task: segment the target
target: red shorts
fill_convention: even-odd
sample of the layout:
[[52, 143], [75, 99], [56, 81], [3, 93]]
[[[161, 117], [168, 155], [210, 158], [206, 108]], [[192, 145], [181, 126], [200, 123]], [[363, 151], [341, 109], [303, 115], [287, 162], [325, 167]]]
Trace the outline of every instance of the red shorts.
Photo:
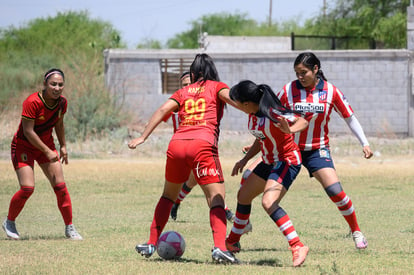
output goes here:
[[212, 183], [220, 183], [224, 182], [224, 179], [218, 153], [218, 148], [203, 140], [195, 139], [193, 140], [171, 140], [168, 148], [165, 175], [167, 181], [175, 183], [183, 183], [188, 179], [191, 169], [198, 184], [202, 185]]
[[[45, 154], [33, 146], [19, 143], [17, 144], [13, 141], [11, 145], [11, 157], [13, 165], [15, 170], [25, 166], [29, 166], [34, 167], [34, 163], [35, 159], [38, 164], [48, 163], [50, 161]], [[55, 148], [54, 144], [48, 144], [48, 147], [55, 151], [56, 155], [59, 155]]]

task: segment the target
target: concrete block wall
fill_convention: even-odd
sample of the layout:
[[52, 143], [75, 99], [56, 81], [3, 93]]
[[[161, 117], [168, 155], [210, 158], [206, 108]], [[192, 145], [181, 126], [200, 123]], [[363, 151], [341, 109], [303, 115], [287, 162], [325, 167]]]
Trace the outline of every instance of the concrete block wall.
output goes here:
[[[321, 66], [326, 78], [343, 92], [351, 104], [367, 135], [375, 136], [394, 135], [405, 136], [409, 134], [413, 126], [409, 119], [411, 92], [411, 51], [405, 50], [372, 50], [350, 51], [313, 51], [321, 61]], [[161, 93], [162, 89], [160, 65], [160, 60], [164, 58], [178, 58], [193, 59], [197, 50], [116, 50], [105, 50], [105, 61], [106, 83], [114, 95], [122, 99], [124, 107], [134, 111], [141, 120], [146, 121], [151, 115], [169, 96]], [[276, 91], [280, 89], [288, 82], [296, 79], [292, 64], [300, 52], [290, 51], [283, 52], [237, 53], [208, 52], [213, 58], [222, 81], [231, 86], [244, 79], [249, 79], [257, 83], [265, 83], [269, 85]], [[246, 115], [229, 106], [225, 112], [222, 122], [222, 129], [240, 131], [246, 131]], [[337, 114], [333, 114], [330, 125], [331, 133], [335, 134], [350, 133], [345, 123]]]

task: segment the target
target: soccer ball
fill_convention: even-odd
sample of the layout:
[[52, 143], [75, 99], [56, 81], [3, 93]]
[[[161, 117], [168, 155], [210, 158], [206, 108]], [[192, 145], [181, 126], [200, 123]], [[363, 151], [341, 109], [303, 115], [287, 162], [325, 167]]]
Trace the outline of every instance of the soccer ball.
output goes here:
[[162, 233], [157, 243], [157, 252], [160, 257], [167, 260], [175, 259], [179, 259], [183, 254], [185, 250], [185, 241], [181, 234], [177, 232], [173, 231], [169, 231]]

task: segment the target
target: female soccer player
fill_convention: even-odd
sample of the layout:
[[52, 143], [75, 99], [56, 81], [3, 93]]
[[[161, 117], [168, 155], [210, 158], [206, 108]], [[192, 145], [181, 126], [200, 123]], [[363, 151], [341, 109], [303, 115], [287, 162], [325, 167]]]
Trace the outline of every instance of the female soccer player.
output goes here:
[[172, 137], [167, 152], [164, 189], [154, 212], [154, 216], [150, 229], [150, 236], [147, 242], [136, 246], [137, 252], [144, 256], [149, 257], [155, 252], [157, 242], [168, 220], [171, 209], [181, 189], [182, 184], [188, 179], [191, 171], [204, 193], [210, 210], [210, 225], [213, 233], [214, 247], [212, 251], [212, 258], [214, 262], [233, 263], [239, 263], [231, 252], [226, 249], [225, 241], [226, 233], [226, 216], [224, 208], [224, 201], [225, 193], [224, 180], [218, 154], [218, 148], [219, 126], [226, 103], [234, 103], [230, 100], [228, 86], [224, 83], [220, 82], [218, 74], [212, 58], [206, 54], [197, 54], [190, 67], [190, 71], [193, 84], [176, 91], [151, 117], [141, 136], [128, 142], [129, 148], [134, 149], [145, 141], [166, 115], [178, 109], [180, 120], [180, 125]]
[[350, 227], [355, 245], [357, 249], [365, 249], [368, 244], [365, 236], [361, 233], [351, 199], [346, 195], [338, 179], [330, 153], [328, 136], [330, 116], [334, 109], [346, 122], [363, 147], [364, 158], [370, 159], [373, 154], [363, 130], [350, 105], [341, 91], [332, 84], [327, 81], [321, 69], [321, 64], [319, 59], [311, 52], [305, 52], [298, 55], [294, 63], [294, 69], [296, 73], [297, 79], [285, 85], [278, 95], [283, 105], [294, 110], [305, 112], [305, 118], [309, 123], [309, 127], [295, 136], [295, 140], [301, 151], [303, 164], [308, 170], [310, 177], [314, 177], [319, 181], [329, 197], [336, 205]]
[[[230, 91], [230, 98], [235, 101], [239, 109], [249, 114], [248, 129], [257, 138], [243, 159], [236, 163], [233, 169], [232, 175], [236, 175], [242, 171], [248, 160], [258, 153], [261, 148], [262, 154], [262, 160], [244, 181], [237, 195], [238, 202], [236, 212], [236, 216], [232, 230], [226, 240], [227, 249], [237, 253], [240, 249], [238, 242], [249, 220], [252, 200], [263, 192], [262, 204], [265, 210], [286, 238], [290, 246], [293, 256], [293, 266], [300, 266], [305, 261], [309, 248], [301, 242], [289, 217], [279, 204], [299, 172], [301, 165], [301, 160], [298, 146], [294, 143], [292, 133], [300, 131], [307, 127], [307, 121], [301, 117], [292, 116], [292, 112], [282, 106], [279, 100], [269, 86], [262, 84], [257, 86], [253, 81], [245, 80], [232, 87]], [[292, 124], [288, 125], [288, 119]]]
[[[170, 215], [173, 220], [177, 220], [177, 213], [180, 205], [187, 195], [191, 192], [193, 187], [197, 185], [197, 183], [192, 173], [190, 173], [188, 180], [184, 183], [175, 202], [172, 207]], [[191, 84], [190, 72], [186, 71], [180, 77], [180, 84], [181, 88], [185, 87]], [[179, 117], [177, 112], [173, 112], [171, 115], [172, 123], [173, 121], [174, 133], [178, 129], [179, 123]], [[233, 222], [234, 215], [229, 208], [225, 204], [226, 217], [228, 221]], [[166, 121], [166, 119], [163, 120]]]
[[[11, 156], [14, 168], [16, 172], [20, 186], [20, 190], [15, 193], [11, 200], [7, 217], [2, 224], [8, 238], [17, 239], [21, 238], [15, 226], [15, 221], [27, 201], [34, 191], [35, 184], [34, 177], [34, 161], [36, 160], [52, 186], [56, 195], [58, 207], [62, 215], [65, 225], [65, 233], [66, 237], [72, 240], [82, 240], [81, 236], [76, 230], [72, 222], [72, 206], [70, 196], [64, 178], [60, 158], [63, 163], [68, 164], [68, 156], [66, 148], [65, 135], [63, 119], [65, 113], [67, 109], [67, 100], [62, 95], [64, 87], [64, 73], [59, 69], [51, 69], [44, 74], [44, 89], [29, 96], [23, 103], [23, 108], [21, 121], [17, 131], [14, 136], [11, 146]], [[53, 127], [60, 145], [60, 155], [58, 155], [52, 135]]]

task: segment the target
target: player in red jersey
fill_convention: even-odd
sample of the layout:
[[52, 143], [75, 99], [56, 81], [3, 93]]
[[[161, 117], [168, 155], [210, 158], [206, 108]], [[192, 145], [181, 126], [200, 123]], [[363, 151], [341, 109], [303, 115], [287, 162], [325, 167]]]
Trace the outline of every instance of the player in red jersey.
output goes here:
[[[66, 148], [65, 135], [63, 119], [65, 113], [67, 109], [67, 100], [62, 95], [64, 87], [64, 73], [59, 69], [51, 69], [44, 74], [44, 89], [29, 96], [23, 103], [23, 108], [21, 121], [18, 129], [14, 136], [11, 146], [11, 157], [19, 182], [20, 190], [15, 193], [11, 200], [7, 217], [2, 224], [8, 238], [17, 239], [21, 238], [15, 226], [15, 221], [27, 201], [34, 191], [35, 184], [34, 177], [34, 161], [37, 162], [48, 179], [56, 195], [58, 207], [62, 215], [65, 225], [65, 234], [67, 238], [74, 240], [82, 240], [81, 236], [76, 230], [72, 222], [72, 206], [70, 196], [65, 183], [63, 174], [62, 165], [59, 160], [59, 156], [63, 164], [68, 164], [68, 156]], [[53, 127], [60, 145], [60, 155], [56, 150], [52, 134]]]
[[312, 52], [305, 52], [298, 55], [294, 63], [294, 69], [296, 73], [297, 79], [285, 85], [278, 95], [282, 103], [285, 107], [304, 112], [306, 120], [309, 122], [309, 127], [295, 136], [295, 140], [301, 151], [304, 166], [306, 167], [311, 177], [315, 177], [319, 181], [329, 197], [336, 205], [348, 224], [350, 228], [357, 249], [365, 249], [367, 246], [367, 240], [360, 230], [353, 205], [351, 200], [343, 190], [336, 173], [330, 153], [329, 142], [329, 129], [328, 125], [332, 111], [336, 111], [346, 122], [351, 130], [361, 143], [364, 157], [368, 159], [372, 157], [373, 154], [363, 130], [354, 113], [350, 105], [341, 91], [332, 84], [327, 81], [321, 69], [320, 61]]
[[[179, 126], [180, 122], [178, 112], [177, 112], [174, 111], [169, 114], [165, 115], [167, 116], [163, 118], [163, 121], [166, 122], [171, 118], [173, 127], [173, 132], [175, 133], [177, 130]], [[180, 88], [186, 87], [187, 86], [191, 84], [191, 81], [190, 72], [186, 71], [180, 77]]]
[[[188, 180], [184, 183], [175, 202], [172, 207], [170, 215], [173, 220], [177, 220], [177, 214], [179, 207], [181, 203], [185, 198], [197, 184], [195, 179], [193, 173], [190, 173]], [[185, 87], [191, 84], [190, 72], [186, 71], [180, 77], [180, 84], [181, 88]], [[174, 134], [178, 128], [180, 122], [179, 117], [177, 112], [172, 112], [171, 117], [174, 129]], [[228, 221], [233, 222], [234, 215], [229, 208], [225, 204], [226, 217]], [[166, 119], [163, 120], [166, 121]]]
[[128, 142], [129, 148], [134, 149], [144, 142], [167, 114], [178, 110], [180, 121], [179, 127], [172, 137], [167, 152], [164, 190], [155, 209], [148, 242], [144, 244], [138, 244], [136, 248], [137, 252], [144, 256], [149, 257], [155, 252], [157, 242], [168, 220], [171, 209], [181, 189], [182, 185], [188, 178], [191, 172], [204, 192], [210, 211], [210, 225], [213, 233], [214, 247], [212, 253], [212, 258], [214, 262], [239, 263], [233, 253], [227, 250], [225, 245], [226, 229], [226, 217], [224, 207], [225, 190], [223, 175], [218, 154], [218, 146], [219, 128], [224, 109], [226, 103], [234, 104], [230, 99], [228, 86], [224, 83], [219, 81], [219, 77], [212, 58], [206, 54], [197, 54], [190, 68], [192, 84], [177, 91], [153, 114], [141, 136]]
[[300, 131], [307, 127], [307, 121], [301, 117], [292, 115], [292, 111], [282, 106], [279, 100], [269, 86], [264, 84], [258, 85], [251, 81], [245, 80], [232, 87], [230, 91], [230, 96], [240, 109], [249, 115], [248, 129], [257, 138], [245, 156], [235, 164], [231, 175], [235, 175], [242, 171], [247, 162], [261, 150], [262, 154], [262, 160], [245, 180], [238, 193], [237, 198], [238, 202], [236, 212], [236, 216], [232, 230], [226, 240], [227, 248], [235, 252], [240, 251], [239, 241], [245, 227], [248, 223], [253, 199], [263, 192], [262, 203], [263, 207], [273, 221], [287, 239], [293, 254], [293, 266], [300, 266], [305, 261], [309, 248], [302, 243], [288, 215], [279, 204], [299, 172], [301, 165], [299, 148], [294, 142], [292, 133]]

